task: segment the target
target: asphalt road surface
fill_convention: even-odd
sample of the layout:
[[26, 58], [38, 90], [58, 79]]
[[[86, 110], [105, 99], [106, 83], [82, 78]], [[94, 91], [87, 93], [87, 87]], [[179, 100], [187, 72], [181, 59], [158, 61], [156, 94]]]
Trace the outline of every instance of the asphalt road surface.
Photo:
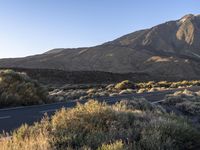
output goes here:
[[[2, 131], [8, 132], [12, 131], [17, 128], [26, 123], [30, 125], [37, 121], [40, 121], [41, 119], [44, 115], [44, 113], [46, 113], [50, 116], [54, 114], [56, 110], [57, 110], [64, 107], [67, 108], [71, 108], [77, 105], [77, 101], [70, 101], [68, 102], [63, 102], [50, 104], [33, 106], [20, 107], [4, 109], [0, 109], [0, 133], [4, 132]], [[146, 98], [150, 102], [154, 103], [158, 102], [164, 98], [166, 94], [170, 94], [182, 89], [175, 89], [177, 90], [172, 90], [155, 92], [147, 93], [135, 94], [123, 95], [111, 97], [105, 97], [97, 98], [97, 100], [101, 102], [105, 102], [109, 104], [113, 104], [121, 100], [126, 99], [130, 99], [134, 97], [142, 97]], [[195, 91], [196, 91], [200, 90], [200, 87], [193, 87], [189, 89]], [[83, 103], [87, 102], [87, 100], [86, 100], [83, 100], [78, 102]]]

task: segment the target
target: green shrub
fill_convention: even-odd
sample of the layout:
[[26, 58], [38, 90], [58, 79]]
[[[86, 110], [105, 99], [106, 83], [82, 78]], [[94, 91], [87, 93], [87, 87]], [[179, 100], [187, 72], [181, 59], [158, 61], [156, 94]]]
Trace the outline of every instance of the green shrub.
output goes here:
[[123, 81], [119, 83], [118, 82], [115, 86], [115, 89], [120, 90], [131, 89], [135, 89], [135, 84], [128, 80], [124, 80], [126, 81]]
[[38, 82], [33, 80], [30, 78], [24, 73], [15, 72], [11, 70], [1, 70], [0, 73], [0, 107], [13, 106], [24, 105], [41, 104], [47, 102], [47, 92]]

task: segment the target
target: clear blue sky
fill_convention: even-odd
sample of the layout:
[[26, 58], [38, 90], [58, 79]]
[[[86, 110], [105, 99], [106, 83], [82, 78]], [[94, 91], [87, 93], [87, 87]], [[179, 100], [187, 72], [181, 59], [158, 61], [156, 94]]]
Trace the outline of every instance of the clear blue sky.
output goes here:
[[187, 13], [200, 14], [200, 0], [0, 0], [0, 58], [9, 57], [16, 57], [42, 53], [50, 49], [63, 47], [67, 48], [71, 47], [94, 46], [114, 39], [125, 34], [141, 29], [151, 27], [160, 23], [180, 18]]

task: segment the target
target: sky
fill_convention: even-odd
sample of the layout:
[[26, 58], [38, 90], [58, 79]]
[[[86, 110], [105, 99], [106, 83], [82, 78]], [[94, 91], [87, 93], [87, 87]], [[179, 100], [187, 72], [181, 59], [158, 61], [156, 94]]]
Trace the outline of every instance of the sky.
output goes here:
[[187, 14], [200, 14], [200, 0], [124, 0], [0, 0], [0, 58], [22, 57], [35, 54], [39, 54], [55, 48], [68, 48], [85, 47], [98, 45], [108, 41], [110, 41], [123, 35], [142, 29], [149, 28], [155, 25], [171, 20], [176, 20]]

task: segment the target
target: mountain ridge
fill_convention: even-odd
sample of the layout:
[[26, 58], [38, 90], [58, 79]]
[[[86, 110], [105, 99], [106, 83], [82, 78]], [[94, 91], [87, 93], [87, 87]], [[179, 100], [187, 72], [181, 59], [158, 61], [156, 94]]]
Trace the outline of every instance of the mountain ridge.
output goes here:
[[142, 72], [155, 76], [162, 74], [164, 76], [186, 78], [198, 78], [200, 75], [200, 53], [200, 15], [195, 15], [189, 14], [180, 19], [163, 23], [148, 29], [137, 31], [123, 36], [116, 39], [97, 46], [81, 48], [69, 49], [63, 48], [51, 50], [39, 55], [13, 59], [0, 59], [0, 67], [9, 67], [30, 68], [53, 69], [57, 69], [69, 71], [102, 71], [118, 73], [129, 73], [127, 72], [138, 73]]

